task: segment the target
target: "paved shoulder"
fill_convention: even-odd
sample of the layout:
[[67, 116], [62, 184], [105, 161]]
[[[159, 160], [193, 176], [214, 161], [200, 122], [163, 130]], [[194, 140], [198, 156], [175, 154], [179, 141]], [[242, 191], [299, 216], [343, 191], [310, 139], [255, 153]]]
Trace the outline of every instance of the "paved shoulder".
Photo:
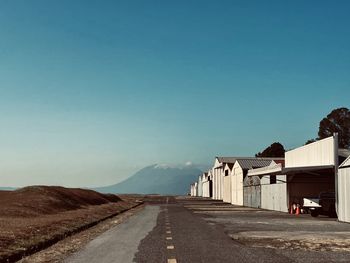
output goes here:
[[144, 210], [133, 216], [127, 221], [111, 229], [92, 241], [81, 251], [68, 258], [65, 262], [68, 263], [78, 263], [82, 262], [101, 263], [119, 263], [117, 262], [124, 263], [133, 262], [133, 259], [139, 245], [140, 241], [146, 237], [151, 230], [156, 226], [157, 218], [160, 210], [158, 206], [146, 206]]

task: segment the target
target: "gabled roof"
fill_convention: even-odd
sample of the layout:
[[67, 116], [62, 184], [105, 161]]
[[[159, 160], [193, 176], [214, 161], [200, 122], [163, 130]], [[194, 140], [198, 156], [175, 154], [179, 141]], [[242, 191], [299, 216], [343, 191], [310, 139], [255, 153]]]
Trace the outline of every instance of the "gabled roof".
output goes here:
[[[234, 163], [226, 163], [226, 164], [230, 170], [232, 170], [234, 165]], [[225, 167], [224, 166], [224, 168], [225, 168]]]
[[235, 163], [235, 162], [238, 157], [216, 157], [220, 163]]
[[273, 160], [277, 163], [282, 163], [280, 164], [284, 165], [284, 158], [277, 158], [271, 157], [273, 158], [263, 157], [216, 157], [216, 159], [220, 162], [224, 164], [228, 164], [231, 170], [233, 166], [233, 165], [237, 160], [242, 168], [247, 170], [249, 169], [262, 167], [270, 165]]
[[350, 167], [350, 156], [338, 167], [341, 168]]

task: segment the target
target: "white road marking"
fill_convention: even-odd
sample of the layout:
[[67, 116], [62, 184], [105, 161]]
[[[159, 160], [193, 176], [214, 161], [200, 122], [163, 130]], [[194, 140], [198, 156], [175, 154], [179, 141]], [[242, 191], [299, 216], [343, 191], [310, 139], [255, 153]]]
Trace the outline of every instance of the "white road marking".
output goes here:
[[167, 234], [171, 234], [171, 231], [166, 231]]
[[168, 259], [167, 263], [177, 263], [176, 259]]
[[167, 245], [167, 249], [170, 249], [168, 250], [173, 249], [174, 249], [174, 246], [173, 245], [169, 245], [168, 247]]
[[172, 240], [172, 237], [166, 237], [167, 240]]

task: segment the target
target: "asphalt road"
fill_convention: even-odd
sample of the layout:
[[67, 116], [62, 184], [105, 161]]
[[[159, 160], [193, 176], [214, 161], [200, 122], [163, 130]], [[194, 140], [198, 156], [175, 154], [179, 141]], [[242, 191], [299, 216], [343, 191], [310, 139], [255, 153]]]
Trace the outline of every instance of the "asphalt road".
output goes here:
[[134, 255], [137, 252], [140, 241], [156, 226], [157, 218], [160, 210], [159, 206], [146, 206], [144, 210], [133, 216], [125, 222], [107, 231], [92, 241], [81, 251], [68, 258], [65, 262], [70, 263], [122, 263], [133, 262]]
[[[199, 262], [207, 263], [238, 262], [338, 262], [322, 256], [322, 254], [313, 254], [313, 258], [308, 257], [307, 251], [298, 254], [298, 259], [292, 251], [250, 246], [232, 239], [227, 229], [222, 224], [214, 222], [222, 219], [211, 213], [210, 218], [216, 220], [208, 220], [208, 215], [204, 216], [189, 208], [186, 199], [177, 199], [170, 197], [153, 197], [148, 200], [148, 204], [143, 211], [133, 216], [127, 221], [108, 231], [90, 243], [86, 248], [66, 260], [67, 263], [89, 262], [93, 263], [118, 262], [182, 263], [186, 262], [190, 263]], [[339, 254], [341, 261], [346, 261], [347, 255]], [[221, 202], [217, 202], [218, 206], [225, 209]], [[235, 228], [235, 223], [230, 225], [231, 230]], [[212, 203], [205, 206], [214, 207]]]

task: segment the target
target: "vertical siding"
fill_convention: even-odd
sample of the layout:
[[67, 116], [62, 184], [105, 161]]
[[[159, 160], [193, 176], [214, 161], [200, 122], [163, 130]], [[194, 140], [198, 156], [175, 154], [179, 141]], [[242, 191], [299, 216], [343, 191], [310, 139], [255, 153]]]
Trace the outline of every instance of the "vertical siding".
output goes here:
[[285, 153], [285, 167], [296, 167], [313, 166], [330, 165], [334, 165], [334, 153], [336, 148], [335, 145], [335, 141], [334, 137], [330, 137], [304, 146], [303, 146]]
[[243, 205], [243, 171], [239, 165], [238, 162], [236, 162], [233, 168], [232, 173], [232, 178], [231, 182], [232, 186], [232, 191], [231, 203], [237, 205]]
[[199, 176], [198, 183], [198, 196], [201, 196], [199, 197], [203, 196], [202, 185], [202, 176], [203, 175]]
[[231, 203], [231, 177], [230, 175], [228, 176], [224, 176], [223, 181], [224, 179], [223, 196], [223, 201], [226, 202]]
[[344, 168], [340, 168], [338, 174], [338, 217], [339, 221], [348, 222], [350, 223], [350, 167], [346, 167]]
[[263, 176], [261, 180], [261, 206], [264, 210], [265, 209], [284, 212], [288, 212], [288, 206], [287, 187], [287, 183], [284, 183], [287, 179], [285, 175], [279, 175], [276, 177], [277, 181], [276, 184], [270, 184], [270, 176]]
[[223, 169], [218, 170], [220, 171], [220, 177], [219, 175], [220, 181], [220, 194], [219, 199], [222, 200], [223, 200], [223, 194], [224, 182], [224, 178]]
[[218, 199], [217, 197], [218, 195], [217, 196], [218, 188], [217, 190], [218, 185], [217, 178], [216, 169], [213, 169], [213, 199]]
[[256, 176], [250, 177], [247, 176], [244, 180], [243, 195], [243, 205], [249, 207], [260, 208], [261, 206], [261, 188], [260, 181], [259, 177]]
[[202, 189], [203, 197], [209, 197], [209, 182], [207, 181], [203, 181]]
[[219, 199], [219, 178], [218, 169], [214, 169], [215, 180], [214, 184], [215, 182], [215, 199]]

